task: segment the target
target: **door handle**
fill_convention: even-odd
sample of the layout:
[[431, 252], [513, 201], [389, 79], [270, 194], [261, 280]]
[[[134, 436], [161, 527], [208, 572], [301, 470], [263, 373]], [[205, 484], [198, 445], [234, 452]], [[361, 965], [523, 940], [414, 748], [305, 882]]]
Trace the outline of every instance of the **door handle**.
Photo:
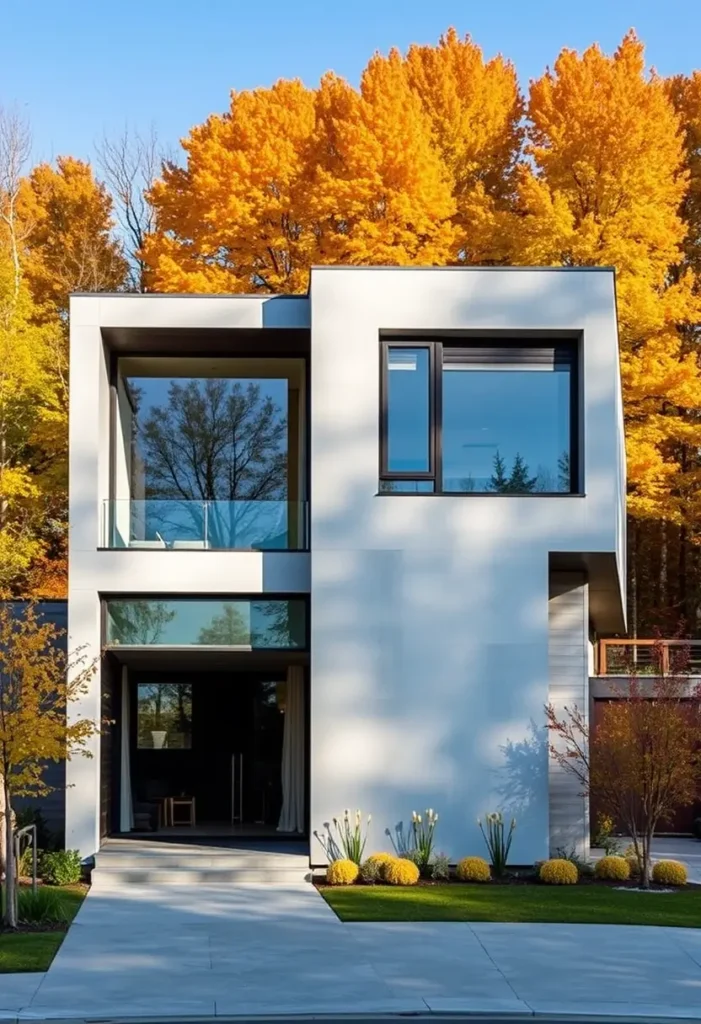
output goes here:
[[243, 752], [239, 756], [239, 820], [243, 823], [244, 819], [243, 808], [244, 810], [243, 795]]

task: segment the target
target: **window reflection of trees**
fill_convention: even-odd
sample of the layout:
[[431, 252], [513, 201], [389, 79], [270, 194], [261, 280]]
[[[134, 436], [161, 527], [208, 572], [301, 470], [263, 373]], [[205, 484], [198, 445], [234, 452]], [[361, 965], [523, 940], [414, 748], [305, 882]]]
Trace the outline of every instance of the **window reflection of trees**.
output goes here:
[[145, 512], [151, 533], [156, 530], [168, 539], [203, 541], [216, 548], [248, 547], [257, 545], [282, 546], [287, 529], [287, 417], [285, 409], [262, 391], [260, 383], [252, 381], [245, 384], [227, 379], [194, 379], [185, 381], [170, 381], [166, 403], [152, 406], [141, 420], [137, 412], [145, 389], [132, 385], [131, 390], [136, 402], [135, 445], [138, 450], [138, 472], [143, 474]]
[[214, 615], [210, 624], [200, 629], [197, 644], [215, 646], [250, 646], [255, 649], [276, 648], [295, 648], [305, 646], [305, 610], [303, 602], [272, 600], [251, 602], [249, 615], [244, 614], [236, 603], [223, 604], [222, 611]]
[[108, 607], [108, 642], [130, 645], [152, 645], [160, 643], [166, 626], [176, 617], [176, 610], [169, 606], [169, 602], [146, 600], [130, 600], [128, 601], [110, 601]]
[[151, 748], [156, 746], [153, 733], [165, 732], [162, 748], [189, 748], [191, 744], [192, 718], [192, 685], [183, 683], [165, 683], [145, 684], [139, 683], [138, 688], [138, 744], [140, 748]]

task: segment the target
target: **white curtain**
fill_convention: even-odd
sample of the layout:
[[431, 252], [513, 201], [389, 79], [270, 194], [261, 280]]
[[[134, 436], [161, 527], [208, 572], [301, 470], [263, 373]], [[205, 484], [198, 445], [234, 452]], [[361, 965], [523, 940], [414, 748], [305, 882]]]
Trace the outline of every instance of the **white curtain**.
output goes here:
[[282, 807], [278, 827], [278, 832], [300, 833], [304, 831], [305, 763], [305, 720], [304, 697], [304, 671], [302, 666], [289, 666], [287, 674], [285, 714], [281, 774], [283, 798]]
[[120, 824], [120, 832], [128, 832], [133, 828], [134, 823], [131, 782], [130, 759], [130, 705], [128, 671], [127, 667], [123, 665], [121, 683], [121, 751]]

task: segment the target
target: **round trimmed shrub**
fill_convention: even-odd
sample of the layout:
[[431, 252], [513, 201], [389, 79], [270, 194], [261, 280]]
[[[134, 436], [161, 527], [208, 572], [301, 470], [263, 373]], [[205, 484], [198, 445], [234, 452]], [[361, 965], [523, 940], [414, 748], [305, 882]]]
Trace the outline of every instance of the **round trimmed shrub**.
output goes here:
[[360, 880], [366, 884], [375, 884], [381, 880], [381, 872], [379, 863], [371, 859], [366, 859], [360, 866], [359, 872]]
[[357, 879], [360, 871], [359, 867], [355, 862], [345, 859], [340, 859], [331, 863], [327, 869], [326, 880], [329, 885], [352, 885]]
[[673, 860], [661, 860], [655, 864], [652, 870], [652, 875], [653, 881], [659, 884], [679, 886], [687, 884], [687, 870], [684, 864]]
[[563, 859], [550, 859], [543, 864], [540, 869], [539, 874], [540, 879], [543, 883], [553, 885], [567, 885], [576, 884], [578, 880], [578, 871], [576, 865], [571, 861]]
[[456, 866], [456, 874], [459, 880], [466, 882], [478, 882], [482, 883], [491, 881], [491, 871], [488, 862], [482, 858], [477, 856], [470, 856], [462, 859]]
[[372, 873], [375, 868], [377, 872], [377, 876], [376, 880], [385, 881], [387, 867], [397, 859], [395, 855], [385, 852], [378, 852], [370, 855], [365, 862], [368, 867], [368, 872]]
[[594, 872], [596, 877], [603, 880], [626, 881], [630, 878], [631, 872], [630, 866], [625, 857], [613, 855], [608, 855], [598, 860], [595, 865]]
[[391, 863], [386, 863], [384, 869], [384, 880], [391, 885], [406, 886], [414, 885], [418, 882], [420, 874], [419, 869], [416, 864], [411, 861], [404, 858], [394, 858]]

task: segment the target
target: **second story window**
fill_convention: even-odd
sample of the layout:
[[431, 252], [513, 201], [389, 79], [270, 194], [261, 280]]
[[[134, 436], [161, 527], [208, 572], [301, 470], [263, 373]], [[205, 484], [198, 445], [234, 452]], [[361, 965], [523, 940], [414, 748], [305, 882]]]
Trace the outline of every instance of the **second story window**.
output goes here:
[[575, 343], [533, 344], [501, 342], [496, 345], [425, 342], [382, 342], [380, 491], [384, 493], [506, 494], [568, 494], [580, 491], [577, 425], [577, 348]]

